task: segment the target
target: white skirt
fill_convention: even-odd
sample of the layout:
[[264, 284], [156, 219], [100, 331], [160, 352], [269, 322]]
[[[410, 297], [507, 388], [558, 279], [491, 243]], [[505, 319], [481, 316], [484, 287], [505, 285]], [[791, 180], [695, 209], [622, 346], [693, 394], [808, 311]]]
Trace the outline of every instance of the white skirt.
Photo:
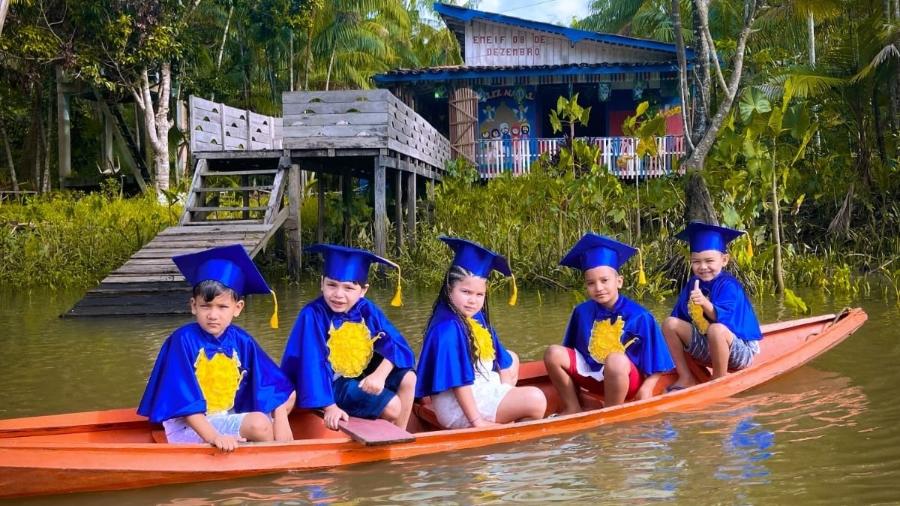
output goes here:
[[[500, 403], [507, 393], [512, 390], [513, 386], [501, 383], [499, 374], [492, 370], [493, 362], [482, 361], [479, 368], [475, 369], [475, 378], [471, 388], [480, 416], [484, 419], [492, 422], [496, 422], [496, 414]], [[471, 425], [458, 402], [453, 389], [449, 389], [438, 394], [431, 396], [432, 405], [438, 421], [443, 427], [454, 429], [471, 427]]]
[[605, 368], [602, 368], [598, 371], [592, 371], [587, 361], [584, 357], [578, 350], [574, 350], [576, 358], [576, 370], [580, 376], [592, 378], [600, 383], [605, 378], [603, 373]]

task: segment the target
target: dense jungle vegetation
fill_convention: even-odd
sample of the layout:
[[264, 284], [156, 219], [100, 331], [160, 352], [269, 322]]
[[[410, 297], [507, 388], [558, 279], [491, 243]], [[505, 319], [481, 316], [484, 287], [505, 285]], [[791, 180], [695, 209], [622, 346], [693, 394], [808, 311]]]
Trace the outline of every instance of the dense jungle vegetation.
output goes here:
[[[648, 284], [638, 285], [638, 262], [630, 262], [626, 283], [640, 296], [661, 297], [671, 293], [686, 270], [681, 247], [672, 238], [698, 206], [693, 190], [708, 190], [715, 216], [721, 223], [747, 230], [753, 240], [738, 239], [733, 249], [734, 267], [752, 289], [764, 294], [806, 285], [845, 295], [874, 290], [898, 301], [900, 277], [900, 174], [897, 149], [900, 136], [900, 2], [896, 0], [689, 0], [593, 1], [591, 16], [576, 22], [577, 27], [687, 44], [706, 57], [688, 76], [696, 93], [689, 117], [696, 155], [685, 159], [692, 176], [633, 182], [612, 178], [587, 146], [575, 142], [557, 159], [544, 159], [529, 176], [478, 182], [471, 167], [456, 162], [432, 199], [421, 202], [418, 242], [393, 251], [409, 281], [431, 283], [439, 278], [450, 255], [436, 238], [440, 234], [460, 234], [507, 254], [521, 283], [550, 288], [576, 287], [575, 274], [556, 265], [563, 252], [587, 229], [615, 236], [641, 247]], [[0, 31], [0, 188], [36, 190], [40, 195], [0, 204], [0, 284], [91, 285], [178, 216], [176, 193], [185, 187], [184, 167], [167, 168], [183, 140], [166, 105], [139, 102], [145, 87], [169, 75], [173, 100], [194, 93], [264, 113], [278, 114], [282, 90], [371, 88], [371, 75], [398, 67], [432, 66], [459, 63], [455, 38], [429, 13], [429, 4], [413, 0], [296, 1], [197, 0], [193, 2], [118, 0], [13, 0]], [[86, 98], [73, 101], [75, 180], [100, 180], [99, 133], [95, 98], [129, 104], [121, 109], [128, 123], [149, 115], [159, 118], [145, 130], [167, 133], [165, 167], [153, 161], [158, 142], [142, 143], [152, 183], [170, 199], [121, 197], [119, 177], [92, 194], [62, 191], [55, 170], [55, 86], [60, 77], [84, 87]], [[350, 237], [355, 246], [371, 246], [370, 203], [365, 194], [354, 199]], [[329, 195], [326, 240], [342, 239], [340, 195]], [[312, 196], [302, 206], [304, 245], [315, 239], [316, 203]], [[652, 105], [634, 116], [635, 135], [651, 132], [658, 111]], [[269, 259], [279, 273], [277, 252]]]

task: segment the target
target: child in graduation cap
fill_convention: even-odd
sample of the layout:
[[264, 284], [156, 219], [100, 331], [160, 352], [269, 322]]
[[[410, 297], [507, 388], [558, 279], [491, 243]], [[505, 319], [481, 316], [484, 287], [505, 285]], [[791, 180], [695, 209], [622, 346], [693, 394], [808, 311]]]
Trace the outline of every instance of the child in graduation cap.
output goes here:
[[685, 351], [703, 364], [712, 366], [714, 379], [723, 376], [729, 371], [747, 368], [759, 350], [759, 342], [762, 338], [760, 327], [752, 305], [741, 283], [723, 269], [729, 262], [727, 244], [745, 232], [734, 229], [697, 222], [692, 222], [675, 237], [689, 243], [691, 268], [693, 275], [680, 293], [671, 315], [663, 322], [663, 331], [679, 377], [669, 390], [677, 390], [697, 384], [686, 363]]
[[[411, 413], [416, 377], [413, 371], [414, 355], [404, 338], [377, 305], [365, 298], [369, 285], [367, 281], [370, 264], [376, 262], [398, 268], [396, 264], [364, 250], [335, 245], [317, 244], [305, 250], [325, 256], [320, 296], [303, 307], [298, 316], [287, 343], [282, 361], [282, 369], [296, 385], [298, 395], [297, 406], [303, 408], [324, 408], [324, 424], [331, 429], [337, 431], [339, 420], [348, 420], [348, 415], [368, 419], [384, 418], [405, 430]], [[391, 304], [398, 307], [400, 303], [399, 275], [397, 292]]]
[[[487, 300], [487, 279], [492, 269], [511, 277], [511, 272], [505, 258], [475, 243], [463, 239], [440, 237], [455, 253], [455, 257], [445, 277], [427, 326], [417, 371], [418, 377], [416, 397], [430, 396], [438, 422], [446, 428], [480, 427], [526, 419], [538, 419], [544, 417], [547, 399], [537, 387], [516, 387], [518, 372], [518, 358], [503, 346], [490, 323]], [[516, 294], [514, 285], [513, 298], [509, 304], [514, 304]]]
[[551, 345], [545, 353], [544, 360], [549, 375], [563, 402], [563, 414], [577, 413], [581, 408], [577, 394], [579, 386], [604, 396], [605, 407], [620, 404], [628, 398], [643, 399], [653, 396], [653, 389], [662, 373], [670, 370], [674, 367], [661, 331], [652, 314], [640, 305], [619, 293], [624, 278], [618, 272], [621, 267], [637, 250], [625, 244], [597, 234], [589, 233], [582, 237], [559, 263], [582, 271], [589, 300], [580, 304], [573, 310], [562, 345]]
[[[173, 261], [193, 288], [190, 304], [197, 321], [175, 330], [164, 343], [159, 353], [137, 413], [164, 425], [168, 443], [209, 443], [224, 451], [233, 451], [241, 441], [289, 441], [293, 439], [287, 416], [295, 400], [293, 385], [248, 332], [231, 323], [244, 307], [244, 295], [257, 293], [274, 295], [241, 245], [237, 244], [174, 257]], [[277, 304], [271, 325], [277, 329]]]

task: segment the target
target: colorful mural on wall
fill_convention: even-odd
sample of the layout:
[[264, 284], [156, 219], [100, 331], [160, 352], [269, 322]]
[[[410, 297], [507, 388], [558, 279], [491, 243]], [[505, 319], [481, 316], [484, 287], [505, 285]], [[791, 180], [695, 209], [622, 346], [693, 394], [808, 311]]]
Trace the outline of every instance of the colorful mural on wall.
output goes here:
[[506, 170], [515, 170], [527, 163], [536, 147], [534, 147], [536, 118], [535, 86], [500, 86], [496, 87], [481, 87], [476, 89], [479, 105], [479, 125], [478, 129], [486, 157], [491, 158], [485, 162], [493, 164], [500, 163]]

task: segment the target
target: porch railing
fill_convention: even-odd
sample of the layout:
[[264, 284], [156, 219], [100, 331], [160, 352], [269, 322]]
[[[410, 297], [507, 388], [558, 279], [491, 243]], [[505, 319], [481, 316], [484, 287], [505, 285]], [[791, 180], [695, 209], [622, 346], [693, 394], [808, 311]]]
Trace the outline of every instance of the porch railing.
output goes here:
[[[586, 137], [580, 139], [600, 148], [600, 164], [606, 167], [614, 175], [621, 178], [645, 177], [650, 178], [660, 177], [670, 174], [675, 170], [676, 160], [684, 155], [684, 140], [682, 136], [656, 137], [659, 155], [652, 157], [644, 157], [639, 159], [634, 156], [639, 140], [631, 137]], [[517, 175], [528, 173], [533, 162], [544, 153], [552, 155], [557, 153], [563, 141], [563, 138], [537, 138], [535, 139], [494, 139], [476, 141], [476, 162], [481, 178], [493, 178], [505, 173]]]

